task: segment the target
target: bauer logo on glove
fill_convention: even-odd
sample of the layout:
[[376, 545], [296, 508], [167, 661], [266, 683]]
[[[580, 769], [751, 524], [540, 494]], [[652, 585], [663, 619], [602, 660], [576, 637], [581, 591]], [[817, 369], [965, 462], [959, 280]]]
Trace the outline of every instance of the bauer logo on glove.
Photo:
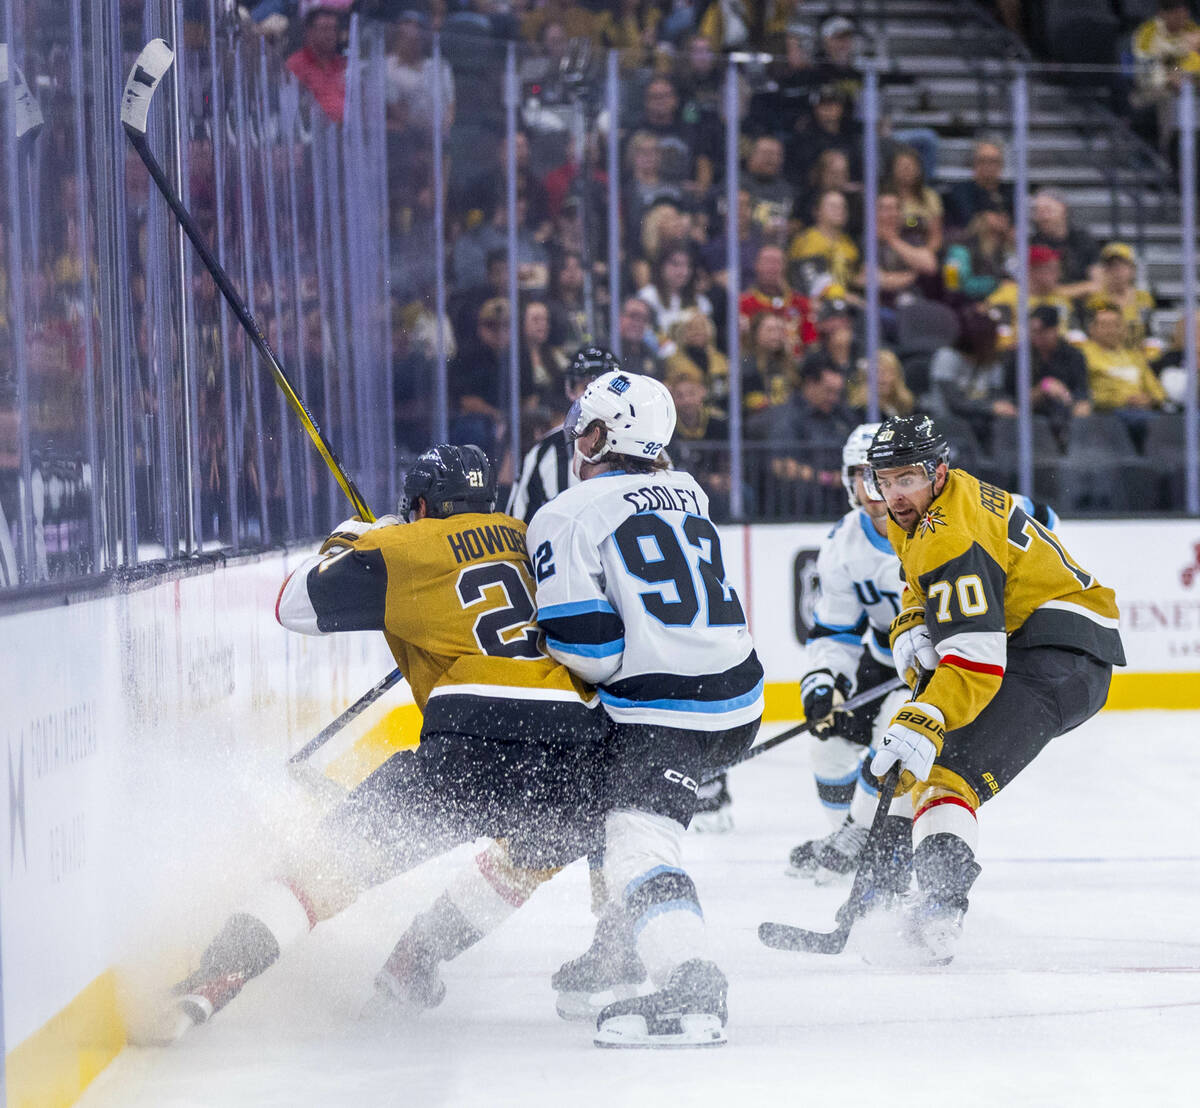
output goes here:
[[910, 702], [902, 707], [893, 718], [871, 763], [870, 772], [881, 779], [898, 762], [903, 770], [896, 793], [900, 795], [912, 789], [917, 781], [927, 780], [937, 757], [941, 752], [945, 737], [944, 717], [939, 709], [932, 705], [920, 702]]

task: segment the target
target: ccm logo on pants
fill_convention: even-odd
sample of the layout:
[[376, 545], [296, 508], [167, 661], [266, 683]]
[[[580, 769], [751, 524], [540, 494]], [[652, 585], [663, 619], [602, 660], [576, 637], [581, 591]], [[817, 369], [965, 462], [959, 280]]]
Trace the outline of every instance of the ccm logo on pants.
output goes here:
[[696, 782], [691, 778], [678, 771], [669, 769], [664, 772], [664, 776], [669, 782], [682, 785], [686, 789], [696, 792], [698, 787]]

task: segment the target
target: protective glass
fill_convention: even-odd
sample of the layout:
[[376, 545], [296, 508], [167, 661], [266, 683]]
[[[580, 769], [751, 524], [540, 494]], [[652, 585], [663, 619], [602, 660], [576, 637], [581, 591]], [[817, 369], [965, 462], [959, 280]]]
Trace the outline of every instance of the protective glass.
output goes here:
[[877, 471], [865, 466], [863, 472], [864, 486], [868, 496], [876, 500], [885, 500], [888, 492], [909, 497], [932, 485], [932, 478], [924, 468], [913, 467], [902, 470], [889, 470]]

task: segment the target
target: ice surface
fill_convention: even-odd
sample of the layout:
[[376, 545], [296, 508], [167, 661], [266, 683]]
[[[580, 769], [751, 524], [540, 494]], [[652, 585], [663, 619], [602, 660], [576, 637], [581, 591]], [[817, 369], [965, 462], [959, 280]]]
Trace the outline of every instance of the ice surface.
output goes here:
[[82, 1097], [81, 1108], [180, 1108], [482, 1105], [618, 1106], [847, 1105], [1194, 1105], [1200, 1103], [1200, 849], [1194, 793], [1200, 774], [1200, 718], [1190, 713], [1107, 713], [1055, 743], [981, 814], [980, 878], [958, 958], [946, 969], [899, 972], [866, 965], [853, 945], [839, 957], [768, 951], [754, 935], [762, 919], [828, 928], [846, 889], [815, 889], [782, 875], [789, 848], [828, 827], [813, 794], [803, 737], [733, 773], [736, 831], [724, 836], [688, 835], [686, 860], [700, 890], [715, 954], [730, 979], [730, 1044], [721, 1050], [666, 1053], [598, 1051], [585, 1025], [564, 1023], [555, 1016], [549, 975], [591, 940], [586, 871], [581, 863], [559, 875], [495, 935], [447, 967], [448, 996], [442, 1007], [412, 1024], [386, 1027], [357, 1020], [375, 971], [412, 914], [433, 899], [454, 856], [378, 889], [320, 928], [212, 1022], [170, 1050], [127, 1048]]

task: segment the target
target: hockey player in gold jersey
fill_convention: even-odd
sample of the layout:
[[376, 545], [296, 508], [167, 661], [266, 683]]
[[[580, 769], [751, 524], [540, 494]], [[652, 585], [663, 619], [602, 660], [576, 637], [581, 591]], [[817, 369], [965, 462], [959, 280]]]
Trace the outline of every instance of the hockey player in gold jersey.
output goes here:
[[898, 762], [903, 770], [898, 791], [913, 793], [913, 864], [919, 892], [910, 920], [913, 938], [933, 961], [948, 961], [961, 930], [968, 894], [981, 869], [975, 859], [978, 808], [1008, 784], [1053, 739], [1092, 717], [1105, 703], [1113, 666], [1125, 664], [1115, 596], [1072, 558], [1054, 532], [1032, 519], [1009, 492], [948, 466], [948, 445], [928, 415], [885, 420], [868, 451], [869, 491], [888, 502], [889, 539], [900, 558], [906, 584], [890, 636], [896, 669], [914, 688], [921, 674], [932, 672], [918, 699], [897, 710], [870, 768], [880, 778]]
[[411, 520], [346, 521], [284, 582], [275, 609], [280, 624], [299, 633], [381, 630], [424, 715], [420, 746], [394, 754], [338, 805], [297, 861], [234, 914], [203, 955], [199, 969], [177, 987], [174, 1013], [160, 1037], [169, 1039], [208, 1019], [312, 927], [347, 906], [362, 890], [480, 835], [498, 837], [414, 924], [377, 980], [377, 999], [409, 1008], [432, 1007], [445, 994], [436, 966], [474, 943], [520, 906], [537, 885], [590, 848], [602, 832], [604, 803], [597, 752], [608, 727], [593, 690], [545, 652], [538, 627], [523, 523], [493, 511], [495, 490], [491, 466], [479, 447], [442, 445], [425, 452], [406, 476], [404, 513]]

